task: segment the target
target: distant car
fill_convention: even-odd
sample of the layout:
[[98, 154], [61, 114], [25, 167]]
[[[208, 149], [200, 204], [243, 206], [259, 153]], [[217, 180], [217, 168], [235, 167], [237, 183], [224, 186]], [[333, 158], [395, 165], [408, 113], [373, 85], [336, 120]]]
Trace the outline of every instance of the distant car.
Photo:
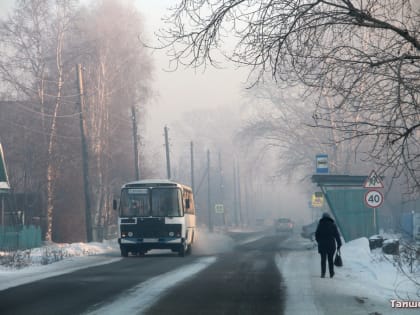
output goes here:
[[288, 218], [280, 218], [275, 221], [275, 229], [277, 233], [281, 233], [286, 232], [290, 233], [293, 232], [294, 224], [292, 220]]
[[312, 240], [315, 240], [315, 233], [318, 225], [318, 221], [315, 221], [307, 225], [302, 226], [302, 230], [301, 235], [304, 239], [305, 238]]

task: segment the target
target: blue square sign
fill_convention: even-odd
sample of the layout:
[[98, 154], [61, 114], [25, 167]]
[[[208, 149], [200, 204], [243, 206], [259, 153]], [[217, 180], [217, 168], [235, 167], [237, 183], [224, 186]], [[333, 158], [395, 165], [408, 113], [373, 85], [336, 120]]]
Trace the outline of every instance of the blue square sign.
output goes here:
[[328, 164], [328, 155], [326, 154], [319, 154], [317, 155], [316, 156], [316, 173], [319, 174], [327, 174], [329, 173]]

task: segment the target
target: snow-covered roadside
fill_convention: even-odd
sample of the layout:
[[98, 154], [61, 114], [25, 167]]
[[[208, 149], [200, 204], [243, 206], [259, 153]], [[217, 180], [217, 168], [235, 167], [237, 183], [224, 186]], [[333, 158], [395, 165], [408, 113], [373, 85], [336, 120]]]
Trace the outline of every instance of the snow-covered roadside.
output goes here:
[[[72, 272], [81, 269], [115, 262], [121, 259], [120, 252], [117, 240], [109, 240], [102, 243], [89, 243], [53, 244], [39, 248], [35, 248], [30, 250], [25, 258], [27, 266], [19, 269], [6, 267], [0, 265], [0, 290], [58, 275]], [[194, 244], [193, 255], [212, 255], [228, 251], [234, 247], [235, 243], [231, 238], [221, 234], [213, 234], [207, 231], [198, 234], [198, 241]], [[150, 253], [157, 253], [162, 252], [162, 250], [155, 250]], [[50, 260], [47, 265], [46, 260]]]
[[389, 314], [395, 312], [399, 314], [413, 314], [414, 309], [392, 309], [390, 300], [409, 300], [416, 301], [420, 300], [416, 293], [416, 288], [401, 275], [397, 271], [390, 261], [386, 260], [380, 252], [370, 252], [368, 240], [364, 238], [355, 240], [344, 245], [341, 250], [344, 266], [340, 268], [335, 268], [336, 273], [334, 278], [320, 278], [320, 258], [316, 248], [311, 248], [310, 244], [297, 236], [287, 241], [291, 246], [301, 250], [291, 251], [284, 255], [276, 255], [276, 261], [277, 265], [282, 274], [287, 290], [287, 296], [286, 315], [315, 314], [323, 315], [342, 314]]
[[[312, 247], [310, 243], [296, 234], [281, 243], [282, 248], [276, 256], [276, 262], [284, 280], [287, 291], [286, 315], [315, 314], [329, 315], [334, 314], [414, 314], [417, 310], [410, 309], [392, 309], [390, 300], [394, 299], [400, 301], [405, 300], [420, 301], [416, 294], [416, 288], [401, 275], [391, 263], [392, 259], [388, 260], [378, 251], [370, 252], [368, 240], [363, 238], [345, 244], [341, 249], [344, 263], [343, 268], [336, 268], [336, 274], [333, 279], [328, 278], [320, 279], [320, 259], [316, 249]], [[109, 263], [120, 260], [118, 244], [115, 240], [102, 243], [54, 244], [45, 248], [31, 250], [32, 264], [28, 267], [16, 270], [0, 266], [0, 290], [45, 278], [97, 265]], [[130, 290], [133, 294], [126, 295], [131, 299], [123, 301], [129, 311], [130, 304], [138, 306], [138, 293], [143, 291], [154, 292], [142, 302], [149, 306], [161, 292], [176, 284], [178, 279], [191, 276], [216, 261], [214, 257], [206, 257], [198, 259], [192, 264], [179, 269], [174, 275], [180, 274], [181, 276], [174, 280], [171, 275], [163, 275], [152, 279]], [[222, 234], [212, 234], [207, 232], [200, 235], [192, 255], [214, 255], [231, 250], [235, 243], [232, 239]], [[58, 248], [67, 253], [63, 260], [47, 265], [41, 265], [42, 257], [46, 251], [57, 252]], [[118, 308], [122, 307], [117, 298]]]
[[[27, 266], [19, 269], [5, 267], [0, 265], [0, 290], [2, 290], [23, 284], [58, 275], [72, 272], [81, 269], [111, 263], [120, 260], [118, 246], [115, 240], [111, 240], [100, 243], [91, 243], [53, 244], [39, 248], [35, 248], [31, 250], [26, 254]], [[51, 260], [47, 265], [45, 260]]]

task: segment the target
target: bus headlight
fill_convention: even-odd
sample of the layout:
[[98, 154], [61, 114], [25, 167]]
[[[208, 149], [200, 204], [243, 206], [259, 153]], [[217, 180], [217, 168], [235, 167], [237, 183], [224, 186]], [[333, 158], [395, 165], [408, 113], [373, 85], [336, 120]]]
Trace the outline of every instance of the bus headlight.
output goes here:
[[174, 236], [174, 232], [169, 232], [169, 236], [172, 237]]
[[128, 232], [128, 237], [133, 237], [133, 232], [129, 231], [131, 232]]

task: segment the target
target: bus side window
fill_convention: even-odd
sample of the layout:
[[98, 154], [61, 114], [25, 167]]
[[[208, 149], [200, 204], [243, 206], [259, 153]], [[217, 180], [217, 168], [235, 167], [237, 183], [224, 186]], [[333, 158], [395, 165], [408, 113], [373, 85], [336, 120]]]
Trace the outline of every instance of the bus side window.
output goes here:
[[195, 214], [195, 212], [193, 200], [193, 196], [191, 192], [186, 191], [185, 193], [184, 191], [184, 200], [185, 212], [191, 214]]

